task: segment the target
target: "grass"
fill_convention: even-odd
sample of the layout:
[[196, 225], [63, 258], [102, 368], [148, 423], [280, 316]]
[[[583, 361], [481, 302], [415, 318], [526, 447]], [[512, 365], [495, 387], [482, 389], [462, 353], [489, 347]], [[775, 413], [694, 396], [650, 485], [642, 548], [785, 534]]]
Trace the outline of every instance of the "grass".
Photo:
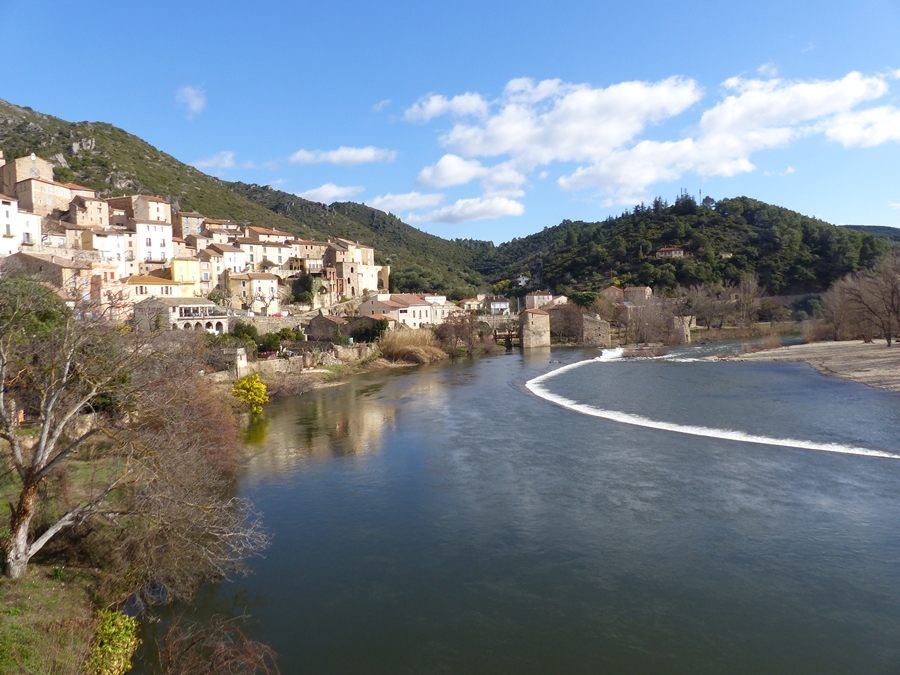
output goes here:
[[441, 347], [439, 341], [431, 329], [419, 329], [417, 330], [397, 330], [386, 333], [382, 338], [379, 344], [383, 356], [395, 362], [399, 361], [420, 364], [428, 363], [449, 357]]
[[96, 625], [91, 598], [91, 588], [96, 580], [92, 571], [31, 564], [25, 577], [15, 580], [0, 578], [0, 674], [33, 673], [64, 675], [76, 675], [88, 653]]

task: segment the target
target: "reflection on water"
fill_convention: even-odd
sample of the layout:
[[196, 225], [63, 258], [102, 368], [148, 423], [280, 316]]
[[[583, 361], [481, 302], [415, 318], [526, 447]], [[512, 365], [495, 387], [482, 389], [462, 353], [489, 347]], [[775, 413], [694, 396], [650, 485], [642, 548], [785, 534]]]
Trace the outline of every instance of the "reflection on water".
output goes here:
[[271, 403], [263, 415], [253, 421], [245, 433], [246, 460], [244, 477], [248, 484], [265, 480], [301, 466], [305, 463], [327, 461], [338, 457], [367, 455], [380, 452], [387, 433], [393, 430], [398, 409], [413, 402], [436, 410], [440, 409], [444, 391], [443, 381], [436, 370], [430, 375], [426, 372], [415, 378], [404, 378], [400, 375], [384, 374], [354, 377], [332, 386], [312, 391], [301, 396]]

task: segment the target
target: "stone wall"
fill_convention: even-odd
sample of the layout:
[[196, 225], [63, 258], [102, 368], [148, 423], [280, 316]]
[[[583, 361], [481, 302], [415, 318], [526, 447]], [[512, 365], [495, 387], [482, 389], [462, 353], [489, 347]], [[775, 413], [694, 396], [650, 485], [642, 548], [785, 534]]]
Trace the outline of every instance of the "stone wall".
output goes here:
[[548, 313], [542, 310], [526, 310], [521, 313], [519, 317], [520, 327], [520, 345], [522, 349], [527, 349], [539, 347], [546, 347], [550, 346], [550, 317]]
[[235, 324], [239, 321], [254, 325], [257, 329], [260, 335], [279, 331], [284, 328], [289, 328], [290, 330], [297, 331], [301, 324], [301, 317], [297, 316], [279, 317], [257, 316], [250, 317], [246, 316], [230, 316], [228, 330], [232, 332]]
[[582, 340], [585, 347], [611, 348], [611, 342], [610, 323], [602, 319], [596, 314], [587, 313], [583, 317], [583, 327]]

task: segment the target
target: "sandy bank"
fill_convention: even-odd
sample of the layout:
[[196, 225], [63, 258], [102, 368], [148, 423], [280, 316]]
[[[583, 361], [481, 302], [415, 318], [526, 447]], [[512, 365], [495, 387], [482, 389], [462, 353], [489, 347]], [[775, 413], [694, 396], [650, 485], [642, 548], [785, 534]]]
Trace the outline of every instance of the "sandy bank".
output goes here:
[[900, 391], [900, 346], [887, 347], [882, 340], [869, 345], [860, 341], [828, 342], [791, 346], [725, 358], [726, 360], [745, 361], [796, 361], [808, 363], [821, 373], [855, 381], [870, 386], [893, 391]]

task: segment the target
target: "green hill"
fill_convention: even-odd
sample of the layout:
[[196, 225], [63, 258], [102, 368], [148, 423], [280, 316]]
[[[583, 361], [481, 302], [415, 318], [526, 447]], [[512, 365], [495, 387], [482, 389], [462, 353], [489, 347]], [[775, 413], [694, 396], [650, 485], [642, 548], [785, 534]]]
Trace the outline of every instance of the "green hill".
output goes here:
[[896, 242], [900, 242], [900, 228], [896, 227], [868, 225], [845, 225], [841, 227], [859, 231]]
[[[671, 207], [659, 198], [650, 206], [640, 205], [620, 216], [601, 222], [564, 221], [559, 225], [492, 249], [476, 241], [469, 244], [480, 251], [474, 265], [487, 277], [504, 285], [523, 274], [532, 278], [532, 282], [514, 292], [524, 292], [541, 285], [550, 285], [555, 292], [565, 293], [580, 290], [598, 290], [615, 280], [625, 284], [642, 284], [664, 288], [725, 280], [737, 282], [745, 271], [756, 271], [770, 293], [781, 294], [822, 290], [844, 274], [868, 266], [891, 246], [889, 241], [869, 233], [834, 225], [745, 197], [715, 201], [708, 198], [699, 206], [690, 195], [681, 195]], [[680, 247], [687, 253], [685, 259], [655, 258], [660, 247]]]

